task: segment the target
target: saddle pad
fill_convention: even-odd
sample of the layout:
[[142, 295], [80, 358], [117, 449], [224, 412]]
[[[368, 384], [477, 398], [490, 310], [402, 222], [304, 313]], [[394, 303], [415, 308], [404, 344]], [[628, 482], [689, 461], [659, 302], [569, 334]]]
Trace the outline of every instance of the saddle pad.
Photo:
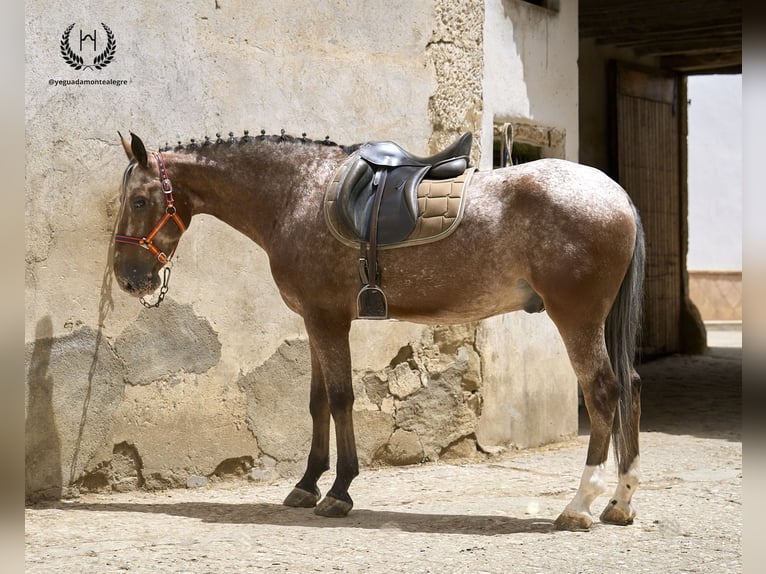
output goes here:
[[[465, 206], [465, 191], [476, 168], [471, 166], [462, 174], [454, 178], [439, 180], [423, 180], [418, 188], [418, 218], [413, 232], [402, 242], [377, 246], [379, 250], [383, 250], [418, 245], [438, 241], [452, 234], [458, 227], [462, 219]], [[362, 243], [353, 231], [346, 228], [338, 214], [336, 203], [339, 189], [348, 168], [356, 158], [353, 156], [341, 165], [326, 189], [324, 199], [324, 210], [325, 220], [332, 235], [346, 246], [358, 248]]]

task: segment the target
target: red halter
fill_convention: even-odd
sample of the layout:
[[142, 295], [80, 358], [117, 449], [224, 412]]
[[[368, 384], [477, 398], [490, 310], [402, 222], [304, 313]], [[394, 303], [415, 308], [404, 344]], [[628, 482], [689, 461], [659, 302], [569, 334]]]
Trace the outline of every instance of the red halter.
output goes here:
[[186, 227], [178, 214], [174, 205], [174, 199], [172, 193], [172, 185], [167, 173], [163, 159], [159, 152], [153, 152], [153, 155], [157, 162], [159, 170], [159, 176], [166, 203], [165, 213], [147, 236], [140, 238], [132, 236], [118, 235], [115, 236], [115, 242], [137, 245], [148, 250], [163, 264], [167, 264], [172, 257], [173, 252], [168, 256], [153, 244], [153, 240], [170, 219], [174, 221], [182, 234], [186, 231]]

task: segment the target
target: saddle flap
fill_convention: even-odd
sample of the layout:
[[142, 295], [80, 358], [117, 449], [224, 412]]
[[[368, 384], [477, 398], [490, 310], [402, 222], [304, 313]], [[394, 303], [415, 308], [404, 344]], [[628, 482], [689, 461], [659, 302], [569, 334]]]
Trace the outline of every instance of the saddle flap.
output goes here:
[[[465, 192], [475, 168], [469, 168], [458, 177], [445, 180], [423, 180], [412, 195], [408, 192], [404, 194], [408, 198], [417, 196], [417, 209], [413, 211], [413, 205], [399, 206], [407, 215], [414, 214], [416, 218], [415, 229], [403, 240], [394, 241], [379, 228], [379, 250], [429, 243], [447, 237], [460, 225], [465, 205]], [[325, 192], [324, 213], [328, 227], [334, 237], [345, 245], [357, 248], [369, 239], [369, 223], [375, 195], [364, 185], [355, 186], [356, 181], [347, 177], [350, 168], [354, 167], [355, 174], [372, 184], [372, 175], [363, 166], [354, 165], [359, 159], [358, 155], [353, 155], [339, 167]], [[370, 196], [360, 195], [364, 190], [370, 191]], [[360, 210], [355, 217], [354, 209]], [[349, 201], [353, 197], [357, 201]], [[341, 193], [345, 199], [340, 199]], [[359, 225], [354, 224], [355, 219]]]
[[378, 241], [381, 246], [400, 242], [406, 239], [412, 232], [416, 226], [418, 215], [418, 187], [422, 178], [428, 167], [401, 167], [389, 173], [382, 197], [378, 222]]
[[374, 195], [371, 191], [374, 174], [373, 170], [368, 163], [360, 158], [358, 158], [349, 165], [339, 186], [337, 198], [338, 213], [343, 223], [360, 237], [367, 238], [369, 234], [370, 217], [373, 206]]
[[[424, 173], [428, 170], [428, 166], [404, 166], [389, 171], [385, 180], [378, 221], [378, 241], [382, 245], [400, 242], [409, 236], [415, 227], [418, 216], [418, 203], [417, 188]], [[341, 221], [360, 238], [365, 241], [370, 241], [371, 220], [376, 188], [374, 184], [376, 172], [363, 158], [359, 157], [350, 164], [338, 190], [337, 207]]]

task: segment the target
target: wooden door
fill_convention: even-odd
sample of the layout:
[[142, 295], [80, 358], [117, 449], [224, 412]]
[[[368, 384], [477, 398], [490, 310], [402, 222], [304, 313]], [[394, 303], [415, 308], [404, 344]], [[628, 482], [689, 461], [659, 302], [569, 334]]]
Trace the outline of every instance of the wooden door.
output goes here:
[[683, 275], [681, 247], [683, 231], [681, 201], [680, 114], [678, 98], [680, 78], [674, 74], [613, 64], [611, 72], [611, 173], [631, 196], [641, 215], [646, 236], [647, 259], [645, 289], [642, 351], [648, 355], [673, 353], [681, 350], [682, 281]]

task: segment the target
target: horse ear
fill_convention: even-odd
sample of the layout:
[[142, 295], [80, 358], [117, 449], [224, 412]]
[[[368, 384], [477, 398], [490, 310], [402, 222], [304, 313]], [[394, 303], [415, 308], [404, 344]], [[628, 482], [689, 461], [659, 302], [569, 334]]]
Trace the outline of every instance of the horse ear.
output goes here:
[[147, 153], [144, 145], [140, 138], [131, 132], [131, 143], [126, 140], [118, 130], [118, 134], [121, 140], [122, 145], [129, 160], [136, 160], [143, 168], [147, 167]]
[[132, 151], [135, 158], [142, 167], [146, 168], [148, 163], [147, 158], [147, 152], [145, 147], [141, 139], [133, 133], [131, 131], [131, 142], [130, 146]]

